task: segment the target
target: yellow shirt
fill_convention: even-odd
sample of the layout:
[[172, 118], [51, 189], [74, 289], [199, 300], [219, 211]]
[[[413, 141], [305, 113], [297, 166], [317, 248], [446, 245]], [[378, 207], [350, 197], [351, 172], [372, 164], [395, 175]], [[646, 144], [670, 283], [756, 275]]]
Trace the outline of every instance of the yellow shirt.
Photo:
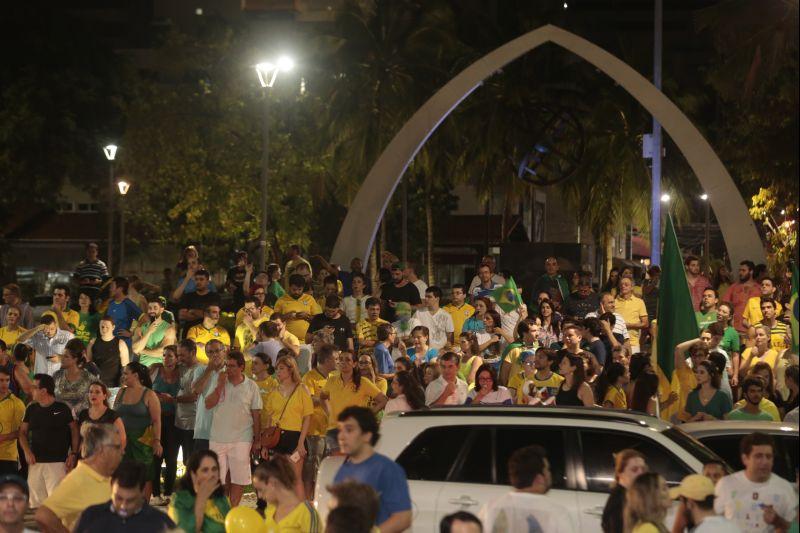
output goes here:
[[[749, 367], [751, 367], [758, 362], [766, 362], [770, 367], [774, 371], [777, 360], [778, 353], [774, 350], [770, 349], [761, 357], [756, 360], [750, 361]], [[752, 354], [753, 348], [746, 348], [742, 354], [741, 359], [743, 361], [743, 365], [747, 363], [755, 354]]]
[[677, 411], [682, 419], [687, 416], [685, 409], [686, 402], [689, 394], [697, 385], [696, 379], [693, 370], [688, 365], [675, 369], [672, 379], [677, 380], [679, 386], [678, 395], [678, 402]]
[[294, 346], [300, 346], [300, 340], [294, 335], [288, 331], [284, 331], [284, 332], [281, 336], [281, 340], [285, 341], [285, 342]]
[[[647, 315], [647, 311], [643, 300], [633, 295], [626, 299], [619, 296], [616, 299], [616, 312], [620, 314], [624, 319], [626, 323], [640, 323], [642, 317]], [[641, 330], [637, 329], [629, 329], [630, 339], [631, 346], [639, 346], [639, 342]]]
[[454, 339], [458, 339], [461, 333], [465, 321], [475, 313], [474, 307], [467, 303], [465, 303], [460, 308], [450, 303], [442, 308], [451, 316], [454, 328]]
[[80, 460], [77, 467], [62, 480], [43, 504], [51, 510], [61, 521], [67, 530], [71, 531], [84, 509], [90, 506], [107, 502], [111, 497], [110, 477], [103, 476]]
[[365, 354], [372, 354], [375, 346], [364, 346], [363, 341], [377, 341], [377, 329], [379, 325], [387, 323], [387, 321], [379, 318], [374, 321], [371, 321], [365, 318], [360, 321], [356, 326], [355, 331], [355, 336], [359, 344], [359, 355]]
[[316, 510], [311, 503], [305, 501], [300, 503], [288, 514], [279, 521], [275, 522], [275, 514], [276, 510], [275, 506], [271, 504], [267, 506], [265, 513], [266, 533], [321, 533], [323, 530], [321, 520]]
[[[312, 396], [318, 397], [324, 388], [328, 377], [324, 377], [317, 369], [313, 368], [303, 376], [302, 381]], [[325, 435], [327, 429], [328, 419], [327, 414], [323, 406], [314, 407], [309, 430], [309, 435], [317, 436], [321, 436]]]
[[[243, 322], [237, 325], [234, 338], [234, 346], [243, 351], [248, 349], [255, 339], [249, 327]], [[262, 316], [254, 321], [253, 324], [257, 332], [260, 324], [269, 320], [267, 318]]]
[[283, 430], [292, 431], [301, 431], [304, 417], [312, 415], [314, 408], [311, 396], [306, 388], [300, 383], [290, 397], [285, 397], [277, 387], [268, 394], [266, 401], [266, 409], [270, 416], [272, 424], [278, 424]]
[[[69, 308], [68, 310], [62, 312], [65, 321], [75, 329], [78, 327], [80, 320], [80, 316], [78, 312]], [[49, 310], [42, 313], [42, 316], [48, 315], [52, 316], [57, 320], [56, 312]]]
[[603, 403], [605, 405], [606, 401], [612, 404], [612, 408], [621, 409], [627, 409], [627, 398], [624, 389], [619, 388], [611, 386], [606, 393]]
[[512, 373], [507, 385], [508, 389], [513, 389], [515, 392], [515, 403], [520, 404], [526, 404], [525, 395], [522, 389], [525, 381], [527, 380], [524, 371]]
[[636, 525], [632, 528], [632, 533], [660, 533], [660, 529], [651, 523], [640, 523]]
[[374, 383], [367, 378], [361, 376], [359, 389], [356, 391], [354, 383], [350, 382], [345, 386], [339, 374], [329, 376], [323, 390], [329, 394], [329, 407], [328, 430], [336, 428], [338, 415], [347, 407], [352, 406], [358, 406], [367, 407], [371, 405], [374, 399], [381, 393]]
[[[23, 402], [11, 392], [7, 396], [0, 400], [0, 435], [6, 435], [18, 430], [22, 422], [25, 411], [25, 406]], [[18, 457], [17, 438], [0, 443], [0, 460], [5, 461], [17, 461]]]
[[205, 328], [201, 323], [189, 329], [186, 338], [193, 340], [197, 343], [202, 343], [203, 346], [197, 345], [197, 358], [200, 363], [204, 364], [208, 364], [208, 358], [205, 351], [205, 344], [215, 339], [221, 341], [224, 345], [229, 347], [231, 343], [229, 333], [223, 328], [216, 326], [210, 330]]
[[[238, 327], [243, 323], [245, 311], [243, 307], [237, 311], [235, 318], [235, 326]], [[261, 309], [261, 315], [259, 319], [263, 318], [268, 319], [272, 315], [274, 311], [271, 307], [264, 305]]]
[[278, 385], [277, 380], [271, 376], [269, 376], [263, 380], [254, 380], [259, 389], [262, 402], [262, 407], [260, 419], [261, 419], [261, 429], [266, 428], [265, 424], [267, 420], [269, 413], [266, 407], [267, 405], [267, 399], [271, 391], [275, 389]]
[[[274, 311], [281, 314], [296, 312], [297, 313], [306, 313], [312, 316], [320, 314], [322, 310], [312, 296], [307, 294], [302, 294], [299, 298], [295, 299], [286, 294], [277, 299]], [[299, 339], [304, 340], [310, 324], [308, 320], [297, 319], [287, 321], [286, 328], [292, 334]]]
[[[759, 323], [763, 320], [763, 315], [760, 308], [761, 302], [761, 297], [759, 296], [749, 298], [745, 306], [742, 316], [742, 318], [747, 320], [749, 325], [752, 326]], [[776, 301], [776, 316], [779, 317], [782, 311], [782, 307], [780, 303]]]
[[20, 327], [13, 331], [9, 330], [8, 327], [2, 327], [0, 330], [0, 339], [4, 341], [9, 351], [11, 350], [14, 345], [17, 341], [18, 337], [23, 333], [27, 331], [25, 328]]

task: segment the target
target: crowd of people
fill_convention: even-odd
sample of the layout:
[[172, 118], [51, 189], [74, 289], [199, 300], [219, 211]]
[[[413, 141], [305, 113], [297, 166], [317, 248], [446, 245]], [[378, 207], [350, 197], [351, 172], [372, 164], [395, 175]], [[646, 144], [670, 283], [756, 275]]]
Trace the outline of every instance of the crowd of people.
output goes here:
[[[369, 279], [357, 258], [347, 271], [316, 256], [305, 260], [298, 245], [290, 247], [287, 263], [256, 272], [244, 252], [238, 252], [219, 290], [193, 245], [182, 251], [177, 278], [154, 287], [135, 276], [111, 276], [92, 242], [74, 274], [74, 285], [55, 285], [52, 306], [34, 323], [33, 311], [16, 284], [5, 284], [0, 312], [0, 473], [6, 481], [0, 490], [22, 490], [39, 524], [48, 531], [130, 529], [133, 517], [156, 528], [180, 527], [186, 531], [224, 532], [226, 514], [241, 503], [246, 487], [254, 486], [259, 509], [272, 531], [321, 531], [325, 527], [311, 501], [320, 460], [331, 453], [348, 456], [331, 487], [336, 509], [329, 512], [326, 531], [359, 531], [358, 522], [387, 533], [411, 527], [411, 502], [402, 467], [374, 451], [384, 413], [460, 405], [592, 406], [666, 416], [676, 423], [721, 419], [797, 421], [800, 376], [786, 316], [792, 287], [745, 260], [734, 283], [722, 267], [710, 278], [702, 273], [699, 259], [690, 255], [685, 263], [699, 336], [674, 348], [675, 382], [671, 394], [659, 396], [659, 378], [648, 350], [654, 336], [660, 271], [654, 266], [640, 280], [632, 269], [612, 270], [605, 284], [596, 283], [590, 272], [578, 272], [568, 280], [555, 257], [548, 257], [525, 305], [521, 297], [507, 298], [511, 273], [496, 271], [494, 258], [484, 257], [472, 282], [442, 288], [420, 280], [413, 264], [384, 253], [378, 279]], [[518, 449], [508, 464], [513, 493], [483, 510], [479, 520], [464, 513], [448, 517], [442, 527], [502, 531], [491, 524], [517, 524], [514, 508], [542, 509], [536, 516], [542, 531], [574, 531], [555, 504], [539, 499], [549, 488], [547, 460], [541, 448]], [[796, 506], [768, 503], [770, 510], [741, 517], [741, 507], [728, 501], [746, 483], [763, 483], [766, 459], [753, 459], [753, 471], [716, 486], [716, 500], [706, 481], [690, 478], [681, 485], [686, 524], [719, 523], [716, 512], [739, 524], [742, 531], [772, 531], [775, 524], [796, 522]], [[669, 499], [659, 474], [646, 474], [646, 457], [620, 450], [616, 462], [623, 462], [609, 505], [615, 504], [612, 531], [661, 531]], [[742, 448], [743, 457], [772, 444], [759, 437]], [[150, 505], [168, 506], [169, 514], [151, 512]], [[638, 477], [625, 473], [627, 464], [637, 464]], [[180, 456], [186, 472], [178, 480]]]

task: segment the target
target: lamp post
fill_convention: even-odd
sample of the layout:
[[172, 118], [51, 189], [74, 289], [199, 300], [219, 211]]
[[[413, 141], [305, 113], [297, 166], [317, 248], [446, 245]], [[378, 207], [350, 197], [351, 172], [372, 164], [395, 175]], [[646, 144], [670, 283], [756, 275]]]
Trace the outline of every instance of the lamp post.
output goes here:
[[[120, 252], [119, 273], [123, 274], [125, 255], [125, 206], [123, 201], [120, 201]], [[120, 195], [123, 197], [127, 194], [130, 188], [130, 183], [123, 179], [121, 179], [116, 184]]]
[[110, 144], [103, 148], [104, 154], [109, 162], [108, 195], [107, 218], [107, 266], [109, 273], [113, 272], [112, 268], [113, 228], [113, 212], [115, 192], [114, 183], [114, 162], [116, 153], [118, 149], [117, 145]]
[[699, 197], [705, 204], [705, 217], [704, 240], [704, 248], [703, 253], [705, 268], [708, 269], [710, 265], [710, 205], [708, 193], [704, 193]]
[[[269, 157], [269, 98], [265, 89], [263, 100], [262, 143], [262, 155], [261, 178], [261, 217], [258, 258], [259, 269], [266, 270], [267, 226], [268, 196], [267, 192], [269, 171], [268, 163]], [[282, 56], [275, 62], [266, 61], [256, 64], [255, 68], [259, 82], [264, 89], [272, 88], [280, 71], [289, 72], [294, 66], [293, 60], [286, 56]]]

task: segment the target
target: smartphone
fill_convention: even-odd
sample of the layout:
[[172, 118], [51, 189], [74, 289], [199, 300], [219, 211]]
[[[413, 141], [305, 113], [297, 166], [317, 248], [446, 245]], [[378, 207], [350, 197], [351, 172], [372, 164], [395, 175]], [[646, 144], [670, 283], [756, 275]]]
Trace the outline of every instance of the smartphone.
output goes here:
[[299, 452], [295, 451], [289, 458], [293, 463], [295, 463], [299, 462], [301, 458]]

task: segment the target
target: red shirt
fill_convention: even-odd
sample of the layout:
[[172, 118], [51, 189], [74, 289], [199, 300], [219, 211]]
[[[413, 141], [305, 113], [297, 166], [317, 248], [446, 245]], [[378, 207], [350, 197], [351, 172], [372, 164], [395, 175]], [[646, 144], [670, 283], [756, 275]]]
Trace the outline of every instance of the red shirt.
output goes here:
[[695, 282], [693, 286], [687, 275], [687, 280], [694, 310], [696, 311], [700, 310], [700, 306], [702, 299], [702, 295], [706, 288], [711, 287], [710, 281], [705, 276], [701, 275], [695, 278]]
[[734, 326], [737, 331], [741, 333], [747, 333], [742, 323], [742, 315], [749, 299], [760, 295], [760, 285], [752, 281], [743, 284], [739, 282], [732, 284], [725, 295], [724, 300], [733, 304], [734, 308]]

